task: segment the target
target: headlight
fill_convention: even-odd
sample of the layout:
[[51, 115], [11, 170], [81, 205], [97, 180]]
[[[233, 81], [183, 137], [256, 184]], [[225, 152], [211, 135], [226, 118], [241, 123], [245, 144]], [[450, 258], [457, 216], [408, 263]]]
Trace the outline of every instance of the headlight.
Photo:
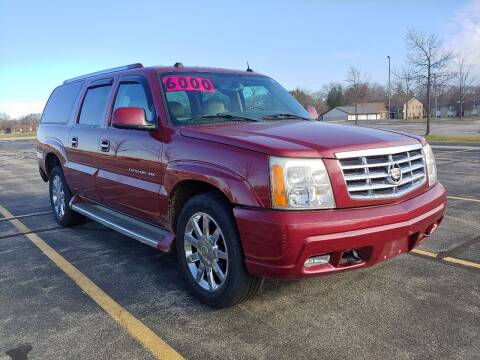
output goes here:
[[292, 159], [286, 158], [270, 157], [270, 168], [271, 186], [272, 204], [273, 208], [282, 209], [320, 209], [335, 208], [335, 203], [333, 193], [328, 174], [322, 159]]
[[423, 149], [427, 170], [429, 186], [430, 186], [434, 185], [437, 181], [437, 175], [435, 159], [433, 152], [429, 144], [428, 144], [423, 147]]

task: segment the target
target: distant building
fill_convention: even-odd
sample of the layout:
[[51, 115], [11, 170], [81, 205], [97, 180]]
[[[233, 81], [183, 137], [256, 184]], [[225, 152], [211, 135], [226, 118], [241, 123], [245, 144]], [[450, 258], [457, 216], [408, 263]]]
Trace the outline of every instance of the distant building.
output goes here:
[[474, 117], [479, 116], [479, 112], [480, 114], [478, 107], [480, 105], [469, 103], [465, 103], [463, 107], [463, 116], [466, 117]]
[[[454, 118], [461, 117], [460, 110], [460, 106], [458, 103], [454, 104], [450, 104], [442, 104], [437, 107], [434, 115], [438, 118]], [[467, 102], [463, 104], [463, 112], [462, 117], [479, 117], [480, 113], [479, 105], [472, 103]]]
[[403, 119], [404, 115], [404, 104], [392, 104], [390, 110], [390, 119]]
[[439, 118], [447, 118], [456, 117], [457, 115], [457, 111], [454, 105], [448, 105], [444, 106], [439, 106], [436, 111], [436, 117]]
[[415, 97], [412, 97], [411, 99], [407, 101], [407, 103], [403, 105], [403, 118], [404, 120], [415, 119], [422, 119], [424, 114], [424, 110], [423, 103]]
[[[423, 104], [417, 97], [413, 97], [403, 104], [391, 104], [390, 111], [390, 119], [401, 119], [405, 120], [422, 119], [425, 117], [425, 109]], [[378, 102], [379, 103], [362, 103], [358, 104], [358, 120], [387, 120], [388, 108], [386, 104]], [[355, 121], [355, 107], [351, 105], [349, 106], [339, 106], [329, 110], [321, 116], [321, 119], [327, 121]], [[458, 103], [453, 103], [449, 101], [438, 103], [437, 109], [432, 105], [432, 117], [441, 118], [455, 118], [460, 117], [460, 107]], [[468, 101], [463, 104], [463, 117], [480, 117], [480, 105], [474, 102]]]
[[24, 133], [33, 132], [37, 130], [37, 127], [33, 125], [14, 125], [10, 130], [9, 132], [13, 134], [18, 133]]
[[[382, 120], [387, 119], [388, 109], [384, 103], [359, 103], [357, 106], [357, 114], [358, 120]], [[322, 120], [329, 121], [355, 121], [355, 106], [351, 105], [352, 106], [341, 106], [333, 108], [328, 111], [321, 116]]]
[[476, 104], [474, 104], [467, 108], [463, 111], [463, 115], [467, 117], [472, 116], [479, 116], [480, 114], [480, 110], [479, 112], [478, 105]]

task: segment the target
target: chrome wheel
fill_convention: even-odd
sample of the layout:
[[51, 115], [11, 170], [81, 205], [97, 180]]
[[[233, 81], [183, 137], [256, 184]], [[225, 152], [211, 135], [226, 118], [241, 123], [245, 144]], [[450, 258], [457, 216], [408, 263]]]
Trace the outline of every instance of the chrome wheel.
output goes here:
[[61, 176], [56, 175], [52, 180], [52, 202], [54, 210], [56, 213], [58, 217], [62, 218], [65, 214], [65, 195], [62, 181], [60, 177]]
[[221, 229], [212, 217], [207, 214], [202, 212], [198, 212], [191, 216], [187, 223], [184, 238], [184, 252], [187, 264], [191, 274], [199, 286], [205, 290], [212, 292], [218, 291], [224, 284], [228, 275], [228, 251], [225, 239]]

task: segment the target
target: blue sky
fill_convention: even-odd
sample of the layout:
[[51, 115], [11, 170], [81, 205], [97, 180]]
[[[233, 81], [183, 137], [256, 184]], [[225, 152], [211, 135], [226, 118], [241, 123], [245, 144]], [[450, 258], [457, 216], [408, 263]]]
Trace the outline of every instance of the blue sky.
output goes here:
[[42, 1], [0, 0], [0, 111], [15, 115], [41, 109], [52, 89], [66, 78], [115, 66], [141, 61], [145, 65], [164, 65], [180, 61], [187, 65], [200, 65], [244, 69], [248, 60], [253, 69], [273, 77], [288, 89], [299, 87], [315, 90], [331, 81], [342, 81], [349, 66], [354, 64], [368, 74], [371, 81], [385, 83], [387, 78], [387, 55], [392, 56], [392, 65], [397, 66], [403, 63], [405, 55], [404, 35], [409, 27], [436, 33], [443, 37], [449, 46], [461, 43], [470, 31], [462, 19], [466, 15], [475, 30], [479, 19], [469, 17], [472, 11], [480, 8], [480, 1], [405, 0], [401, 1], [315, 1], [311, 0], [289, 1], [141, 1]]

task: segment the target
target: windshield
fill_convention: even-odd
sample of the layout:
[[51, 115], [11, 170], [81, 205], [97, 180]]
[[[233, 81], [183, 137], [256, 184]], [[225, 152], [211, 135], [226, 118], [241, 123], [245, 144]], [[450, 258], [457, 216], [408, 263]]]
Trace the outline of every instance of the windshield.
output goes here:
[[183, 73], [170, 73], [161, 75], [160, 82], [163, 88], [171, 121], [175, 125], [187, 125], [230, 122], [235, 121], [275, 121], [294, 118], [309, 119], [309, 114], [286, 90], [273, 80], [266, 76], [245, 74], [231, 74], [208, 72], [203, 72]]

